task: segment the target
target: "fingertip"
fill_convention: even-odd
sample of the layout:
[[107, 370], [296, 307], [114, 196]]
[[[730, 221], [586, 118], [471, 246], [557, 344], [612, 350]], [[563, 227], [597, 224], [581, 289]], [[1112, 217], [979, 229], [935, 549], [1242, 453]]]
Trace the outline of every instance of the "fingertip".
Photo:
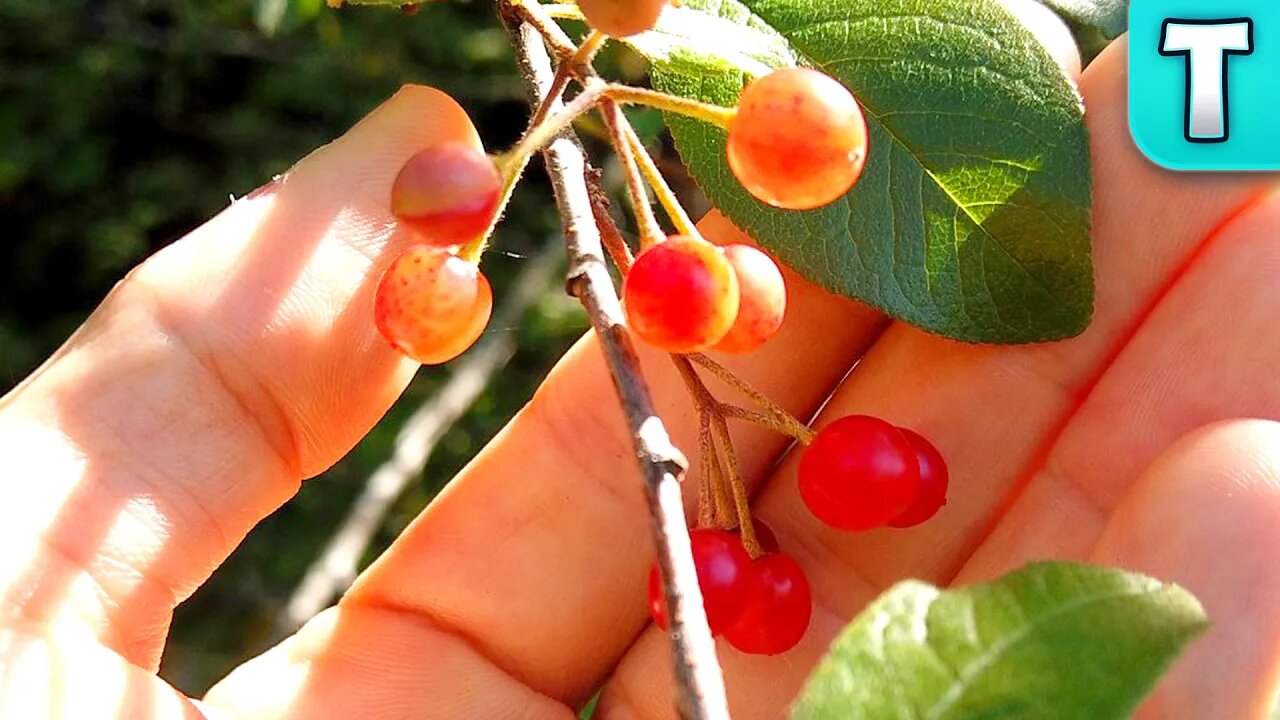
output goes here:
[[1117, 565], [1184, 586], [1201, 601], [1210, 619], [1211, 630], [1189, 648], [1136, 717], [1209, 720], [1265, 717], [1280, 676], [1280, 566], [1274, 562], [1274, 548], [1280, 545], [1280, 423], [1263, 420], [1236, 420], [1204, 426], [1174, 443], [1153, 462], [1117, 510], [1092, 556], [1098, 563]]
[[422, 148], [438, 142], [465, 142], [480, 148], [481, 141], [477, 130], [463, 107], [446, 92], [429, 86], [406, 84], [361, 120], [339, 139], [338, 143], [363, 145], [369, 143], [380, 143], [401, 147]]
[[392, 183], [406, 161], [418, 151], [442, 142], [458, 142], [484, 149], [478, 132], [464, 108], [448, 94], [438, 89], [420, 85], [406, 85], [377, 107], [338, 139], [305, 157], [282, 178], [285, 184], [317, 186], [313, 198], [337, 197], [355, 207], [368, 200], [385, 222], [390, 222], [388, 204]]
[[735, 225], [719, 211], [713, 208], [695, 223], [699, 231], [707, 240], [717, 245], [726, 245], [739, 243], [751, 245], [756, 245], [753, 239]]

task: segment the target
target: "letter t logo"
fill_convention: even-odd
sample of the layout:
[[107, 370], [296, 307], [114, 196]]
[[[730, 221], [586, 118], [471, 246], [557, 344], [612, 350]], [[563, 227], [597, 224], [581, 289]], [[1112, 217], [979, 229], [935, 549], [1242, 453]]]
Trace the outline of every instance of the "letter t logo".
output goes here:
[[1253, 54], [1253, 22], [1249, 17], [1214, 20], [1193, 20], [1169, 18], [1163, 22], [1159, 48], [1160, 55], [1186, 57], [1186, 88], [1185, 137], [1187, 141], [1197, 143], [1222, 143], [1229, 138], [1230, 121], [1229, 108], [1228, 56]]

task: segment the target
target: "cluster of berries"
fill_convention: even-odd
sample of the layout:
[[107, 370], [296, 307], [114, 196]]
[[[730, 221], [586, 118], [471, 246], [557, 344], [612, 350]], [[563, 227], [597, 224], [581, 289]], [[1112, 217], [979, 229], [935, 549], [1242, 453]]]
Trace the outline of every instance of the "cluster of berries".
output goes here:
[[473, 345], [488, 324], [493, 304], [491, 286], [474, 261], [458, 256], [458, 249], [484, 236], [498, 211], [504, 182], [494, 160], [474, 145], [460, 142], [443, 142], [416, 153], [403, 167], [392, 186], [391, 207], [396, 218], [415, 233], [416, 241], [394, 261], [383, 276], [375, 293], [375, 322], [383, 337], [407, 356], [423, 364], [439, 364], [453, 359]]
[[[418, 362], [444, 363], [465, 351], [482, 333], [492, 311], [492, 291], [476, 264], [485, 239], [499, 214], [506, 181], [497, 161], [476, 144], [444, 142], [420, 151], [407, 162], [392, 185], [391, 208], [396, 218], [415, 233], [418, 240], [392, 263], [376, 289], [375, 322], [387, 341]], [[756, 199], [784, 210], [809, 210], [837, 201], [858, 181], [867, 155], [867, 125], [857, 101], [839, 82], [814, 69], [792, 68], [772, 72], [746, 85], [728, 126], [727, 161], [737, 180]], [[786, 286], [778, 265], [765, 253], [749, 245], [716, 246], [693, 234], [673, 236], [644, 248], [624, 277], [622, 298], [629, 326], [644, 341], [669, 353], [686, 354], [710, 350], [729, 353], [752, 353], [778, 332], [786, 311]], [[945, 502], [948, 470], [938, 450], [920, 435], [875, 418], [852, 415], [825, 426], [802, 453], [799, 472], [800, 495], [813, 514], [832, 527], [850, 531], [913, 526], [931, 518]], [[792, 649], [807, 632], [812, 611], [811, 588], [798, 562], [780, 550], [774, 533], [757, 519], [739, 518], [752, 523], [762, 554], [753, 558], [737, 534], [714, 528], [693, 529], [689, 537], [711, 630], [745, 653], [774, 655]], [[651, 0], [640, 14], [631, 2], [580, 0], [580, 7], [592, 26], [610, 35], [631, 35], [652, 27], [665, 2]], [[648, 585], [654, 620], [665, 629], [667, 618], [660, 574], [655, 565]]]
[[[458, 248], [483, 239], [499, 209], [504, 181], [495, 161], [477, 146], [447, 141], [421, 151], [410, 159], [393, 184], [391, 204], [395, 217], [416, 231], [420, 241], [394, 262], [377, 290], [375, 317], [382, 334], [406, 355], [426, 364], [446, 362], [467, 349], [484, 329], [493, 303], [488, 283], [472, 261], [457, 256]], [[744, 90], [728, 133], [727, 158], [736, 178], [758, 199], [781, 208], [800, 210], [822, 206], [842, 196], [856, 182], [865, 161], [867, 144], [865, 120], [855, 99], [840, 83], [815, 70], [794, 68], [775, 71], [750, 83]], [[623, 296], [629, 323], [638, 336], [668, 352], [687, 353], [710, 349], [733, 353], [752, 352], [777, 332], [785, 310], [785, 286], [777, 266], [763, 252], [743, 244], [720, 249], [697, 237], [675, 236], [644, 250], [627, 276]]]
[[[803, 211], [829, 204], [844, 195], [856, 182], [866, 160], [867, 140], [865, 120], [856, 100], [843, 86], [828, 76], [812, 69], [780, 69], [749, 83], [744, 90], [728, 132], [727, 159], [736, 179], [757, 199], [780, 208]], [[785, 289], [781, 273], [766, 255], [750, 246], [734, 245], [720, 250], [697, 238], [676, 236], [641, 253], [624, 284], [623, 297], [630, 327], [644, 340], [671, 353], [689, 353], [708, 349], [736, 354], [754, 351], [779, 330], [785, 309]]]
[[[752, 520], [756, 537], [765, 555], [753, 560], [744, 548], [737, 534], [719, 529], [697, 529], [690, 532], [691, 548], [707, 618], [713, 635], [722, 635], [734, 648], [749, 654], [774, 655], [787, 651], [796, 645], [808, 629], [812, 612], [812, 598], [809, 583], [800, 566], [791, 556], [781, 552], [775, 535], [763, 522]], [[665, 631], [669, 625], [665, 599], [658, 566], [654, 565], [650, 572], [648, 590], [649, 608], [654, 621]]]
[[[800, 457], [799, 484], [802, 499], [813, 514], [832, 527], [850, 532], [881, 527], [909, 528], [931, 519], [947, 501], [948, 469], [940, 452], [921, 435], [870, 416], [854, 415], [837, 420], [821, 430]], [[802, 568], [793, 558], [780, 551], [775, 534], [759, 520], [753, 520], [755, 535], [766, 555], [752, 560], [737, 534], [713, 529], [693, 530], [690, 539], [705, 609], [712, 632], [742, 652], [774, 656], [795, 647], [807, 631], [811, 615], [811, 589]], [[668, 622], [662, 586], [656, 564], [651, 570], [648, 590], [650, 611], [655, 622], [665, 630]]]

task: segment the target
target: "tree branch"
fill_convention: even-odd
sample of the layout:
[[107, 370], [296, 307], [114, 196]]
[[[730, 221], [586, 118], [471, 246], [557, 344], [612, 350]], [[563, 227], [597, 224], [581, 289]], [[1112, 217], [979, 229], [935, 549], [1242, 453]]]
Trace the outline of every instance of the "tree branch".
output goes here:
[[507, 329], [518, 324], [529, 308], [548, 290], [564, 256], [557, 242], [551, 242], [528, 262], [492, 319], [490, 333], [455, 366], [446, 384], [410, 416], [397, 436], [391, 457], [373, 472], [342, 523], [307, 570], [275, 621], [277, 635], [284, 636], [298, 629], [347, 589], [358, 573], [359, 564], [390, 507], [413, 479], [419, 476], [437, 443], [478, 398], [492, 379], [509, 361], [516, 351], [516, 332]]
[[[622, 404], [645, 483], [649, 510], [652, 518], [658, 562], [664, 581], [674, 652], [679, 711], [688, 720], [728, 720], [724, 685], [704, 611], [691, 554], [680, 483], [688, 463], [671, 441], [660, 418], [656, 414], [625, 324], [620, 304], [604, 258], [599, 230], [594, 222], [586, 181], [587, 165], [584, 150], [570, 131], [565, 131], [542, 152], [565, 230], [569, 267], [566, 289], [583, 303], [597, 335]], [[534, 108], [553, 85], [554, 72], [539, 30], [523, 22], [500, 0], [498, 12], [509, 35]]]

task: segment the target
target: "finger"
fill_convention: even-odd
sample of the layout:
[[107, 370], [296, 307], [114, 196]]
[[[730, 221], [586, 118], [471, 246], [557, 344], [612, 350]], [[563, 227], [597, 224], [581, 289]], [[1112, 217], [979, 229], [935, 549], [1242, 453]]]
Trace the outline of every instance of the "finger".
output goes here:
[[[574, 704], [585, 701], [647, 621], [644, 583], [652, 552], [642, 481], [610, 380], [595, 339], [586, 338], [557, 364], [527, 408], [463, 471], [358, 582], [339, 607], [340, 616], [373, 608], [393, 611], [409, 627], [426, 622], [466, 639], [466, 647], [544, 695]], [[727, 359], [740, 374], [804, 417], [812, 413], [884, 325], [881, 316], [853, 302], [837, 299], [787, 272], [788, 316], [778, 337], [752, 355]], [[666, 355], [641, 346], [642, 364], [660, 412], [679, 446], [696, 449], [697, 421], [686, 391]], [[250, 696], [282, 667], [294, 667], [277, 648], [216, 687], [209, 701], [232, 708], [240, 697]], [[785, 447], [784, 438], [747, 426], [734, 427], [745, 473], [761, 477]], [[440, 659], [398, 647], [379, 653], [383, 664], [352, 680], [377, 686], [400, 673], [421, 671]], [[720, 243], [746, 239], [719, 216], [712, 215], [699, 224], [704, 234]], [[336, 689], [321, 681], [299, 687], [296, 694], [320, 703]], [[345, 636], [317, 655], [348, 653]]]
[[1094, 544], [1106, 520], [1142, 469], [1173, 441], [1198, 426], [1235, 417], [1280, 418], [1280, 378], [1275, 373], [1274, 358], [1280, 357], [1280, 339], [1274, 331], [1280, 321], [1280, 255], [1275, 228], [1280, 221], [1280, 195], [1273, 194], [1233, 221], [1204, 248], [1155, 309], [1066, 426], [1058, 442], [1002, 524], [967, 566], [962, 578], [985, 577], [1033, 557], [1053, 556], [1080, 557]]
[[1257, 420], [1219, 423], [1191, 434], [1163, 452], [1124, 496], [1091, 556], [1092, 562], [1119, 566], [1183, 585], [1201, 600], [1212, 624], [1207, 634], [1192, 644], [1136, 715], [1139, 720], [1260, 720], [1269, 717], [1280, 679], [1280, 566], [1275, 561], [1275, 549], [1280, 543], [1280, 424]]
[[[883, 589], [905, 576], [941, 583], [949, 581], [995, 524], [1026, 481], [1028, 473], [1112, 357], [1123, 347], [1150, 307], [1216, 228], [1263, 192], [1272, 181], [1267, 177], [1227, 178], [1190, 177], [1158, 170], [1134, 150], [1127, 128], [1123, 41], [1096, 59], [1082, 77], [1095, 161], [1094, 242], [1097, 289], [1095, 319], [1083, 336], [1063, 343], [1011, 348], [965, 345], [943, 340], [900, 325], [890, 328], [833, 396], [823, 419], [864, 412], [916, 430], [933, 440], [948, 459], [953, 487], [947, 507], [934, 519], [919, 528], [850, 534], [823, 527], [805, 508], [795, 487], [796, 456], [788, 457], [756, 502], [756, 511], [779, 535], [783, 548], [795, 554], [810, 578], [816, 602], [814, 626], [798, 648], [779, 658], [746, 657], [721, 646], [735, 717], [776, 717], [794, 695], [805, 672], [820, 657], [834, 631]], [[665, 717], [671, 695], [645, 691], [651, 657], [628, 655], [606, 697], [622, 714], [628, 705], [641, 717]]]
[[457, 634], [422, 617], [411, 617], [394, 610], [365, 606], [328, 609], [274, 650], [236, 670], [206, 697], [205, 706], [240, 720], [274, 720], [280, 718], [372, 718], [386, 720], [571, 720], [578, 715], [574, 710], [525, 686], [497, 667]]
[[479, 142], [462, 109], [437, 90], [408, 87], [343, 138], [313, 154], [273, 184], [232, 205], [211, 222], [153, 257], [129, 275], [57, 355], [0, 404], [0, 476], [33, 479], [0, 508], [0, 532], [22, 551], [0, 558], [1, 610], [44, 622], [61, 616], [88, 621], [104, 642], [144, 666], [154, 666], [172, 607], [200, 583], [254, 524], [294, 493], [301, 478], [316, 474], [341, 456], [383, 414], [415, 369], [377, 338], [372, 317], [372, 288], [393, 247], [404, 240], [387, 212], [390, 181], [411, 152], [439, 139]]
[[154, 673], [130, 664], [117, 655], [91, 640], [52, 636], [44, 628], [11, 626], [0, 628], [0, 651], [4, 660], [0, 664], [0, 720], [24, 720], [38, 718], [127, 718], [131, 720], [204, 720], [204, 716], [190, 700], [158, 678]]

